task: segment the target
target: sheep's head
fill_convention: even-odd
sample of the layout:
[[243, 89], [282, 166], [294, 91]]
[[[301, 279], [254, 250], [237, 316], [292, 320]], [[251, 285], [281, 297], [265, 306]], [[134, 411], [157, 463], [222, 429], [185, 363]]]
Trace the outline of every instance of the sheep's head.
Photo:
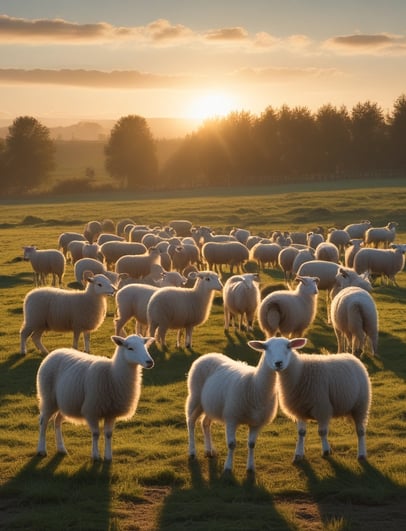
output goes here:
[[306, 344], [307, 340], [304, 338], [296, 338], [290, 340], [284, 337], [272, 337], [265, 341], [253, 340], [249, 341], [248, 344], [251, 348], [265, 353], [265, 358], [266, 362], [271, 369], [277, 372], [281, 372], [287, 368], [290, 362], [292, 353], [292, 349], [301, 349]]
[[303, 290], [307, 293], [313, 294], [314, 295], [318, 294], [318, 284], [320, 280], [319, 277], [312, 277], [296, 275], [296, 279], [299, 283], [299, 289]]
[[108, 295], [113, 296], [117, 289], [113, 282], [106, 277], [105, 275], [101, 274], [94, 275], [91, 271], [86, 271], [83, 273], [83, 277], [89, 284], [89, 285], [93, 286], [94, 292], [100, 295]]
[[145, 337], [134, 334], [126, 337], [126, 338], [119, 336], [111, 336], [112, 341], [121, 349], [124, 351], [124, 357], [129, 364], [142, 366], [144, 368], [149, 369], [154, 366], [154, 362], [147, 349], [153, 343], [154, 339], [153, 337]]

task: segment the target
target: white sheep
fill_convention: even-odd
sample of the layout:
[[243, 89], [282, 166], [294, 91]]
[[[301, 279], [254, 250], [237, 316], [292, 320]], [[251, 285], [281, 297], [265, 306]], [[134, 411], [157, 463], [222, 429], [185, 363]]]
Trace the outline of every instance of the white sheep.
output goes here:
[[248, 273], [240, 275], [234, 275], [228, 278], [224, 285], [223, 292], [224, 318], [224, 326], [225, 330], [229, 330], [230, 322], [234, 320], [234, 327], [236, 324], [236, 317], [239, 316], [238, 327], [240, 331], [244, 324], [247, 331], [252, 331], [254, 319], [260, 300], [260, 296], [259, 283], [260, 279], [258, 273]]
[[304, 331], [311, 325], [316, 315], [317, 308], [318, 286], [319, 279], [317, 277], [297, 276], [298, 284], [294, 291], [284, 290], [279, 290], [272, 292], [265, 297], [259, 305], [258, 314], [258, 319], [261, 330], [269, 337], [275, 336], [278, 332], [289, 336], [298, 335], [303, 335]]
[[352, 239], [350, 240], [350, 244], [346, 249], [344, 255], [344, 263], [346, 267], [353, 268], [354, 258], [358, 251], [362, 248], [363, 244], [363, 239]]
[[84, 273], [88, 271], [92, 272], [94, 274], [102, 274], [106, 276], [113, 284], [117, 285], [121, 277], [116, 273], [112, 271], [108, 271], [100, 261], [92, 258], [83, 258], [74, 263], [74, 274], [76, 282], [86, 287], [87, 282], [84, 277]]
[[337, 246], [333, 243], [328, 241], [326, 242], [322, 242], [316, 247], [315, 252], [315, 260], [322, 260], [332, 262], [339, 263], [339, 250]]
[[332, 300], [339, 291], [345, 288], [350, 286], [357, 287], [361, 288], [370, 293], [373, 289], [368, 273], [359, 274], [353, 269], [340, 266], [337, 273], [335, 282], [330, 292], [330, 300]]
[[66, 261], [63, 253], [56, 249], [49, 249], [39, 250], [34, 246], [23, 246], [24, 260], [29, 260], [33, 269], [35, 285], [37, 286], [45, 284], [47, 275], [52, 274], [52, 285], [55, 286], [57, 278], [60, 287], [61, 286], [65, 269]]
[[85, 258], [92, 258], [101, 261], [103, 261], [103, 256], [100, 250], [100, 246], [96, 243], [86, 243], [83, 245], [82, 252], [82, 257]]
[[147, 252], [147, 248], [142, 244], [138, 242], [116, 241], [108, 241], [99, 246], [104, 259], [105, 264], [107, 269], [111, 269], [120, 257], [126, 255], [138, 255], [143, 254]]
[[116, 224], [116, 234], [120, 236], [124, 236], [125, 233], [124, 230], [127, 225], [135, 225], [135, 221], [130, 218], [122, 218], [124, 219], [120, 219]]
[[21, 344], [21, 353], [25, 356], [27, 339], [31, 336], [35, 346], [45, 355], [48, 351], [42, 343], [41, 338], [44, 332], [48, 330], [62, 332], [73, 331], [73, 348], [78, 348], [79, 335], [83, 332], [84, 340], [84, 350], [89, 353], [90, 347], [90, 332], [96, 330], [103, 322], [106, 316], [107, 306], [106, 296], [115, 294], [116, 289], [110, 280], [101, 274], [94, 275], [90, 272], [84, 275], [88, 283], [85, 291], [60, 289], [52, 287], [42, 287], [31, 290], [25, 297], [23, 306], [24, 321], [20, 330]]
[[378, 248], [381, 243], [384, 248], [388, 248], [390, 244], [394, 242], [396, 235], [396, 230], [398, 226], [398, 223], [393, 221], [388, 223], [385, 227], [370, 227], [365, 233], [364, 239], [365, 245], [373, 247]]
[[278, 256], [278, 264], [280, 268], [283, 272], [285, 281], [287, 284], [293, 277], [293, 263], [296, 256], [300, 250], [292, 245], [281, 249], [281, 250]]
[[200, 357], [193, 362], [187, 378], [188, 394], [185, 406], [189, 444], [189, 455], [192, 459], [196, 457], [195, 438], [195, 425], [198, 418], [202, 416], [201, 424], [204, 436], [205, 454], [209, 457], [216, 455], [211, 436], [211, 421], [219, 421], [225, 424], [226, 438], [228, 452], [224, 467], [224, 471], [232, 471], [233, 461], [236, 444], [236, 430], [239, 425], [249, 425], [247, 471], [251, 472], [255, 470], [254, 450], [258, 434], [265, 424], [270, 422], [276, 417], [278, 401], [275, 386], [276, 377], [270, 365], [266, 354], [262, 355], [256, 368], [234, 360], [222, 354], [216, 353], [210, 353]]
[[249, 252], [249, 256], [250, 260], [256, 261], [260, 270], [261, 266], [263, 269], [267, 266], [272, 268], [276, 268], [278, 264], [278, 256], [281, 251], [282, 247], [277, 243], [267, 243], [259, 242], [252, 247]]
[[114, 319], [115, 327], [115, 331], [117, 335], [124, 335], [124, 325], [133, 317], [136, 322], [135, 332], [139, 334], [143, 334], [148, 324], [147, 315], [147, 309], [148, 303], [153, 294], [162, 287], [169, 286], [181, 287], [186, 283], [187, 279], [178, 272], [173, 271], [171, 272], [163, 272], [161, 276], [160, 287], [146, 284], [130, 284], [125, 286], [118, 290], [115, 297], [117, 312], [116, 318]]
[[192, 225], [193, 225], [191, 221], [187, 220], [183, 220], [177, 219], [178, 220], [174, 220], [170, 221], [168, 225], [173, 229], [174, 229], [177, 236], [182, 237], [190, 236], [191, 234]]
[[103, 228], [101, 222], [94, 220], [93, 220], [86, 223], [83, 233], [86, 238], [90, 244], [95, 243], [99, 235], [103, 232]]
[[331, 305], [331, 320], [337, 340], [338, 348], [337, 352], [342, 352], [347, 350], [345, 343], [347, 342], [348, 347], [355, 356], [360, 357], [363, 351], [365, 340], [367, 337], [370, 343], [372, 355], [378, 357], [378, 314], [375, 302], [370, 294], [362, 288], [351, 286], [343, 289], [338, 292], [333, 299]]
[[151, 265], [156, 264], [161, 265], [160, 252], [156, 247], [151, 247], [146, 253], [137, 255], [125, 255], [120, 257], [115, 264], [115, 272], [119, 274], [121, 273], [125, 273], [134, 278], [141, 278], [147, 276], [151, 271]]
[[366, 431], [371, 401], [371, 385], [368, 373], [362, 362], [349, 353], [342, 353], [334, 355], [300, 354], [295, 350], [303, 347], [307, 340], [302, 338], [289, 339], [281, 337], [260, 341], [250, 341], [248, 345], [257, 350], [264, 351], [271, 366], [278, 375], [277, 387], [281, 409], [289, 417], [296, 421], [298, 437], [293, 461], [304, 459], [305, 449], [306, 422], [310, 420], [316, 420], [321, 441], [323, 457], [331, 454], [331, 448], [328, 439], [329, 421], [335, 417], [349, 417], [353, 419], [358, 440], [358, 459], [363, 460], [367, 458], [366, 439]]
[[325, 241], [323, 234], [311, 231], [310, 230], [307, 234], [307, 245], [312, 248], [315, 249], [321, 242]]
[[246, 229], [235, 227], [230, 231], [230, 235], [235, 237], [238, 241], [246, 245], [248, 240], [251, 235], [250, 231]]
[[365, 232], [372, 226], [372, 224], [369, 220], [365, 220], [358, 223], [353, 223], [349, 224], [344, 227], [344, 230], [346, 230], [352, 239], [364, 239]]
[[112, 340], [117, 346], [111, 359], [105, 356], [95, 356], [69, 348], [54, 349], [42, 362], [37, 372], [37, 393], [39, 401], [40, 421], [37, 456], [47, 456], [46, 439], [46, 430], [50, 419], [54, 417], [57, 453], [67, 454], [62, 433], [62, 422], [66, 419], [76, 423], [86, 422], [92, 434], [92, 449], [91, 456], [94, 461], [100, 459], [99, 448], [99, 421], [104, 420], [104, 437], [105, 441], [104, 456], [105, 461], [112, 461], [112, 433], [117, 419], [129, 419], [134, 415], [140, 398], [142, 379], [142, 368], [150, 369], [155, 364], [147, 349], [153, 339], [133, 335], [126, 338], [112, 336]]
[[80, 233], [74, 232], [65, 232], [60, 234], [58, 241], [58, 249], [62, 249], [62, 251], [66, 259], [67, 253], [67, 248], [70, 241], [77, 240], [86, 241], [86, 239], [84, 235]]
[[83, 258], [83, 249], [86, 244], [86, 241], [78, 240], [73, 240], [68, 243], [67, 250], [67, 256], [69, 260], [69, 257], [72, 264], [73, 264], [80, 259]]
[[151, 298], [148, 304], [147, 311], [147, 317], [149, 325], [149, 334], [154, 337], [157, 333], [157, 338], [163, 347], [166, 345], [166, 334], [169, 329], [177, 329], [177, 345], [179, 348], [182, 330], [185, 329], [185, 348], [192, 348], [192, 334], [194, 327], [202, 324], [208, 319], [210, 312], [215, 291], [221, 291], [223, 286], [217, 274], [210, 271], [202, 271], [197, 273], [190, 273], [189, 278], [197, 279], [195, 285], [191, 288], [169, 287], [165, 287], [157, 291]]
[[327, 237], [327, 241], [335, 245], [339, 251], [340, 255], [344, 255], [345, 249], [349, 244], [351, 238], [349, 233], [345, 229], [330, 228]]
[[222, 265], [229, 265], [231, 274], [233, 274], [234, 267], [236, 267], [237, 271], [241, 271], [244, 263], [249, 259], [249, 250], [245, 245], [237, 241], [228, 241], [224, 242], [210, 241], [203, 245], [202, 250], [202, 256], [208, 265], [208, 269], [212, 270], [218, 267], [220, 273], [222, 270]]
[[354, 258], [354, 269], [359, 273], [367, 272], [372, 276], [377, 275], [386, 278], [387, 282], [391, 282], [396, 286], [398, 286], [397, 282], [395, 278], [396, 274], [403, 270], [405, 263], [405, 258], [404, 254], [406, 250], [406, 245], [400, 245], [392, 244], [392, 248], [390, 249], [364, 248], [360, 249]]
[[102, 232], [98, 237], [96, 243], [100, 246], [105, 243], [109, 241], [125, 241], [125, 239], [123, 236], [119, 236], [113, 233]]
[[298, 272], [301, 265], [306, 262], [312, 260], [314, 260], [315, 249], [311, 247], [307, 248], [301, 249], [299, 249], [299, 251], [296, 255], [293, 260], [292, 267], [292, 275], [294, 275], [295, 276]]

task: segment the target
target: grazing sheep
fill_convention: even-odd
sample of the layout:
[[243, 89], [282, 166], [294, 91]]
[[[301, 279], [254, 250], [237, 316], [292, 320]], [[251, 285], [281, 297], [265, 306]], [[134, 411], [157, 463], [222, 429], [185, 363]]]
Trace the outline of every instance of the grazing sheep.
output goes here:
[[192, 225], [194, 224], [188, 220], [173, 220], [168, 223], [170, 228], [174, 229], [175, 232], [178, 237], [183, 237], [190, 236], [191, 234]]
[[300, 249], [299, 250], [293, 261], [292, 268], [292, 274], [295, 275], [297, 274], [299, 269], [302, 264], [308, 261], [313, 260], [314, 260], [315, 248], [314, 250], [311, 246], [310, 248]]
[[287, 283], [293, 279], [293, 263], [296, 256], [299, 252], [298, 248], [291, 246], [289, 246], [282, 249], [281, 250], [278, 256], [278, 264], [280, 268], [283, 272], [285, 281]]
[[189, 278], [196, 279], [195, 285], [191, 288], [165, 287], [156, 292], [151, 298], [147, 308], [147, 316], [149, 325], [150, 335], [154, 337], [157, 332], [157, 338], [163, 347], [166, 345], [166, 334], [168, 329], [178, 329], [177, 344], [179, 348], [182, 329], [185, 329], [185, 347], [188, 348], [192, 347], [192, 334], [194, 327], [202, 324], [208, 319], [215, 291], [221, 291], [223, 287], [217, 274], [210, 271], [203, 271], [196, 273], [190, 273]]
[[99, 246], [104, 259], [105, 264], [107, 269], [111, 269], [119, 258], [126, 255], [138, 255], [143, 254], [147, 252], [147, 248], [142, 244], [138, 242], [114, 241], [108, 241]]
[[67, 247], [67, 255], [73, 265], [74, 263], [80, 259], [83, 258], [83, 249], [86, 244], [86, 241], [78, 240], [74, 240], [70, 241]]
[[45, 355], [48, 351], [42, 343], [41, 338], [44, 332], [48, 330], [63, 332], [73, 331], [73, 348], [78, 348], [79, 335], [83, 332], [84, 340], [84, 348], [85, 352], [90, 352], [90, 332], [96, 330], [103, 322], [106, 315], [107, 305], [106, 296], [114, 294], [116, 289], [111, 281], [101, 274], [94, 275], [90, 272], [84, 275], [88, 283], [85, 291], [59, 289], [52, 287], [42, 287], [31, 290], [25, 297], [23, 307], [24, 320], [20, 330], [21, 344], [21, 353], [25, 356], [27, 339], [31, 336], [35, 346]]
[[222, 265], [229, 265], [231, 274], [233, 274], [234, 268], [235, 266], [241, 273], [243, 265], [249, 258], [249, 250], [245, 245], [237, 241], [228, 241], [224, 242], [210, 241], [203, 245], [202, 250], [202, 256], [208, 265], [209, 270], [213, 270], [219, 268], [219, 272], [222, 273]]
[[223, 292], [224, 314], [224, 323], [225, 330], [229, 330], [230, 321], [234, 321], [234, 328], [236, 316], [239, 316], [238, 330], [241, 330], [244, 323], [246, 324], [246, 330], [252, 331], [254, 318], [260, 301], [260, 296], [259, 283], [260, 279], [258, 273], [248, 273], [240, 275], [235, 275], [228, 278], [224, 285]]
[[358, 223], [353, 223], [348, 225], [344, 227], [344, 230], [346, 230], [352, 239], [364, 239], [365, 232], [372, 226], [372, 224], [369, 220], [365, 220]]
[[346, 267], [351, 268], [353, 267], [354, 258], [358, 251], [362, 248], [363, 244], [363, 239], [351, 239], [350, 241], [350, 245], [346, 248], [344, 256], [344, 263]]
[[349, 244], [351, 238], [349, 234], [346, 230], [342, 229], [330, 228], [327, 237], [327, 241], [335, 245], [338, 250], [340, 255], [344, 255], [345, 249]]
[[271, 293], [266, 296], [259, 305], [258, 316], [259, 324], [262, 331], [269, 337], [275, 336], [278, 331], [282, 334], [290, 336], [296, 335], [303, 335], [304, 331], [311, 325], [316, 315], [317, 308], [318, 286], [319, 279], [315, 277], [307, 277], [297, 276], [298, 284], [294, 291], [282, 290], [278, 290]]
[[280, 406], [285, 414], [297, 422], [298, 437], [294, 457], [294, 462], [304, 459], [305, 449], [306, 421], [315, 419], [318, 424], [318, 432], [321, 439], [323, 457], [331, 454], [331, 448], [328, 439], [329, 421], [335, 417], [349, 417], [353, 419], [358, 440], [358, 460], [364, 460], [367, 456], [365, 436], [371, 400], [371, 385], [367, 371], [362, 362], [347, 352], [334, 355], [300, 354], [294, 349], [301, 349], [306, 343], [306, 339], [300, 338], [290, 339], [280, 337], [271, 338], [266, 341], [250, 341], [248, 345], [257, 350], [264, 351], [271, 366], [277, 374], [277, 385]]
[[149, 249], [146, 253], [138, 255], [125, 255], [120, 257], [115, 264], [115, 269], [116, 273], [125, 273], [134, 278], [141, 278], [147, 276], [151, 271], [151, 265], [156, 264], [161, 265], [160, 256], [160, 251], [155, 247]]
[[351, 353], [360, 358], [364, 348], [365, 338], [369, 338], [372, 354], [374, 356], [378, 356], [378, 314], [375, 302], [370, 294], [362, 288], [351, 286], [343, 289], [338, 292], [333, 299], [331, 305], [331, 318], [338, 345], [338, 352], [342, 352], [347, 350], [345, 343], [347, 340], [348, 348], [351, 344]]
[[86, 238], [90, 244], [95, 243], [99, 235], [103, 232], [103, 228], [101, 222], [97, 221], [90, 221], [85, 225], [83, 233]]
[[138, 334], [143, 334], [148, 324], [147, 315], [147, 309], [148, 303], [153, 294], [162, 287], [169, 286], [181, 287], [186, 283], [187, 279], [177, 272], [164, 272], [160, 283], [160, 287], [146, 284], [130, 284], [125, 286], [118, 290], [115, 297], [117, 310], [117, 315], [114, 320], [115, 326], [115, 331], [117, 335], [124, 335], [124, 325], [132, 318], [135, 318], [136, 322], [135, 332]]
[[92, 449], [91, 456], [94, 461], [100, 459], [99, 448], [99, 423], [103, 418], [105, 443], [104, 456], [105, 461], [112, 461], [112, 433], [116, 419], [129, 419], [134, 415], [140, 398], [142, 379], [142, 368], [151, 369], [155, 364], [147, 349], [153, 339], [133, 335], [126, 338], [112, 336], [112, 340], [117, 346], [111, 359], [105, 356], [97, 356], [86, 354], [70, 348], [62, 348], [54, 350], [42, 361], [37, 374], [37, 393], [39, 401], [40, 418], [39, 439], [37, 449], [37, 456], [46, 456], [46, 430], [50, 419], [54, 417], [57, 453], [67, 454], [61, 428], [63, 420], [68, 419], [76, 423], [86, 422], [92, 434]]
[[392, 244], [392, 248], [390, 249], [364, 248], [360, 249], [354, 258], [354, 269], [360, 274], [367, 271], [370, 275], [377, 275], [382, 277], [391, 282], [396, 286], [398, 286], [395, 276], [398, 273], [403, 270], [405, 263], [404, 253], [406, 252], [406, 245], [398, 245]]
[[312, 248], [315, 249], [321, 242], [325, 241], [323, 234], [311, 231], [307, 233], [307, 245]]
[[119, 236], [113, 233], [101, 233], [97, 239], [96, 243], [100, 246], [106, 242], [111, 241], [125, 241], [125, 237]]
[[364, 237], [365, 245], [377, 248], [382, 244], [383, 248], [388, 248], [390, 244], [394, 242], [396, 235], [396, 229], [398, 226], [398, 222], [390, 222], [384, 227], [372, 227], [367, 230]]
[[54, 249], [39, 250], [34, 246], [23, 246], [24, 256], [23, 254], [24, 260], [29, 260], [34, 272], [34, 281], [36, 286], [44, 285], [48, 274], [52, 274], [52, 285], [56, 286], [56, 279], [58, 279], [59, 285], [61, 287], [66, 263], [63, 253], [58, 250]]
[[102, 261], [103, 260], [103, 256], [100, 250], [100, 246], [96, 243], [85, 243], [82, 248], [82, 257], [85, 258], [91, 258]]
[[276, 268], [278, 264], [278, 257], [280, 252], [282, 248], [278, 243], [265, 243], [259, 242], [250, 249], [249, 256], [250, 260], [256, 261], [260, 270], [261, 266], [263, 269], [267, 266], [272, 268]]
[[71, 241], [75, 240], [82, 241], [86, 241], [86, 240], [85, 236], [79, 233], [75, 232], [65, 232], [61, 234], [60, 235], [58, 241], [58, 249], [62, 249], [63, 255], [64, 253], [65, 258], [67, 257], [68, 245]]
[[339, 252], [338, 248], [334, 243], [328, 242], [322, 242], [315, 248], [315, 259], [318, 260], [328, 261], [330, 262], [339, 263]]
[[236, 444], [236, 430], [239, 425], [248, 425], [249, 432], [248, 439], [248, 446], [247, 471], [252, 473], [255, 469], [254, 449], [258, 435], [263, 426], [275, 418], [278, 404], [275, 386], [275, 374], [269, 364], [267, 354], [262, 355], [257, 366], [253, 367], [218, 353], [210, 353], [203, 356], [194, 361], [189, 372], [187, 381], [188, 395], [185, 406], [189, 444], [189, 455], [192, 459], [196, 457], [195, 440], [195, 424], [199, 417], [203, 415], [201, 423], [204, 436], [205, 454], [209, 457], [216, 455], [212, 442], [211, 433], [211, 421], [219, 421], [225, 424], [228, 453], [224, 466], [224, 471], [232, 471], [233, 461]]
[[86, 287], [87, 282], [84, 277], [84, 273], [89, 271], [94, 274], [102, 274], [106, 276], [113, 284], [117, 285], [121, 277], [117, 273], [110, 271], [106, 270], [102, 263], [98, 260], [91, 258], [83, 258], [74, 263], [74, 274], [76, 282]]

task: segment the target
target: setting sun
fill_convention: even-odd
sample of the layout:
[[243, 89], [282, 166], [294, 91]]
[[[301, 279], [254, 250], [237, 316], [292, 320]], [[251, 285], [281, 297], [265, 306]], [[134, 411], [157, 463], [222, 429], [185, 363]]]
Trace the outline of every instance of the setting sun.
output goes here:
[[225, 116], [234, 110], [235, 110], [235, 98], [225, 92], [214, 91], [210, 92], [206, 92], [201, 94], [192, 101], [189, 110], [188, 115], [192, 118], [204, 120], [210, 118]]

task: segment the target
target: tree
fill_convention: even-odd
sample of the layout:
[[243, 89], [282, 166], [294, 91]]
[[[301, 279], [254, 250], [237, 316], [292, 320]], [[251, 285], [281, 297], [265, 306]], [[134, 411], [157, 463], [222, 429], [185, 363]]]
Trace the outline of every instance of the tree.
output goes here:
[[5, 146], [3, 154], [4, 164], [4, 169], [3, 188], [13, 191], [25, 191], [30, 190], [41, 184], [47, 180], [50, 172], [55, 168], [55, 146], [50, 137], [49, 129], [34, 118], [29, 116], [23, 116], [14, 120], [13, 124], [9, 128], [9, 133], [5, 141]]
[[318, 161], [319, 169], [330, 174], [334, 174], [341, 169], [347, 168], [349, 156], [351, 139], [350, 130], [350, 119], [347, 111], [345, 107], [338, 109], [329, 104], [319, 107], [316, 117], [317, 135], [318, 155], [319, 159]]
[[392, 115], [389, 117], [390, 131], [390, 141], [392, 160], [397, 169], [406, 170], [406, 96], [404, 93], [395, 101]]
[[387, 141], [386, 134], [386, 126], [383, 111], [376, 103], [366, 102], [356, 104], [353, 108], [351, 114], [351, 126], [353, 153], [352, 152], [354, 169], [363, 171], [378, 170], [385, 166]]
[[156, 151], [156, 147], [152, 135], [145, 119], [136, 115], [129, 115], [120, 119], [113, 128], [108, 142], [105, 148], [106, 159], [105, 164], [106, 169], [112, 177], [120, 181], [123, 187], [129, 189], [145, 188], [146, 187], [150, 188], [156, 183], [158, 172], [158, 165]]

